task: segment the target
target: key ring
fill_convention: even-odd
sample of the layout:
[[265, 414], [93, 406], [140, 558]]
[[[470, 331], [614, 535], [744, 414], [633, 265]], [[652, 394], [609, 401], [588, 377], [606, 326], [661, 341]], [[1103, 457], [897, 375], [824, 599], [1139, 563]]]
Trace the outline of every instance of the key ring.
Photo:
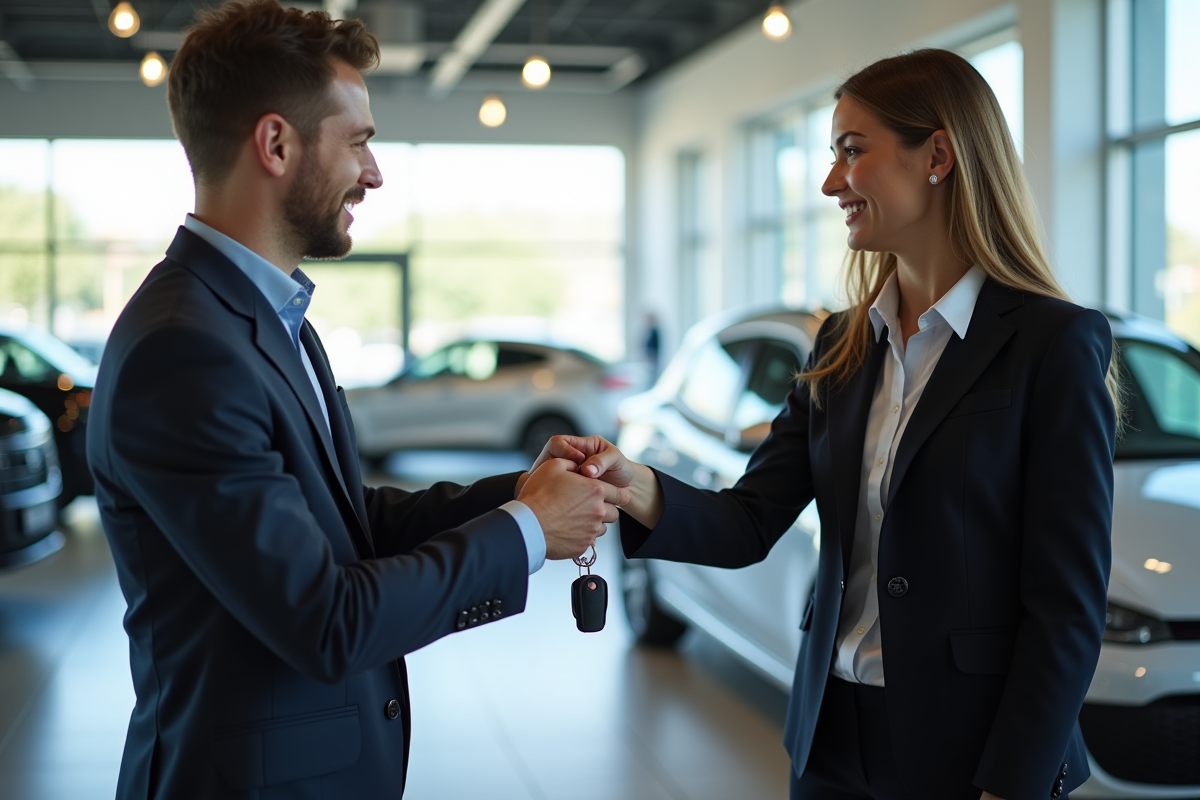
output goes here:
[[589, 546], [592, 552], [590, 559], [584, 557], [584, 556], [575, 557], [571, 560], [581, 569], [587, 568], [590, 575], [590, 567], [595, 564], [598, 556], [597, 551], [594, 544]]

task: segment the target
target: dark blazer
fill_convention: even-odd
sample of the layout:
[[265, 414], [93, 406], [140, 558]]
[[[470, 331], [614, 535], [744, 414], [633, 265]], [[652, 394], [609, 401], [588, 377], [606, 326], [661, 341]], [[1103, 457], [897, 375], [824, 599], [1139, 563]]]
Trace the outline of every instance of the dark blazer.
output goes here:
[[[900, 774], [914, 796], [932, 799], [975, 785], [1010, 800], [1042, 799], [1078, 786], [1089, 774], [1077, 716], [1097, 662], [1105, 620], [1112, 506], [1115, 415], [1104, 381], [1113, 341], [1104, 315], [1062, 301], [1008, 290], [988, 279], [981, 292], [965, 340], [952, 335], [898, 447], [879, 544], [879, 603], [889, 721]], [[822, 524], [822, 544], [808, 630], [802, 644], [784, 739], [798, 775], [805, 767], [831, 662], [854, 533], [867, 415], [888, 342], [874, 344], [862, 370], [815, 407], [804, 383], [797, 386], [737, 485], [719, 493], [697, 490], [659, 473], [666, 510], [653, 532], [623, 514], [620, 525], [626, 555], [736, 568], [762, 560], [814, 496]], [[828, 345], [829, 323], [818, 336], [814, 358]]]
[[101, 514], [128, 607], [125, 620], [137, 701], [130, 721], [117, 792], [118, 798], [400, 798], [403, 789], [409, 737], [408, 693], [402, 656], [452, 632], [524, 610], [529, 559], [518, 525], [497, 506], [513, 497], [516, 475], [500, 476], [465, 487], [442, 483], [422, 492], [363, 488], [348, 410], [314, 333], [306, 325], [301, 337], [318, 376], [329, 413], [331, 437], [305, 369], [276, 313], [246, 275], [203, 240], [181, 227], [163, 262], [154, 268], [119, 319], [108, 342], [91, 406], [88, 444]]

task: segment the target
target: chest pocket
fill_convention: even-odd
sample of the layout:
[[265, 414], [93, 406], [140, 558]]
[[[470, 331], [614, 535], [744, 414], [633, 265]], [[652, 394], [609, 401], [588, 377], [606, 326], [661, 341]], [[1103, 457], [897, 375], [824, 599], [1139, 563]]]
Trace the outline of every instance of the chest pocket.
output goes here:
[[998, 389], [969, 394], [963, 397], [947, 416], [949, 418], [974, 414], [1003, 409], [1011, 406], [1012, 394], [1011, 389]]

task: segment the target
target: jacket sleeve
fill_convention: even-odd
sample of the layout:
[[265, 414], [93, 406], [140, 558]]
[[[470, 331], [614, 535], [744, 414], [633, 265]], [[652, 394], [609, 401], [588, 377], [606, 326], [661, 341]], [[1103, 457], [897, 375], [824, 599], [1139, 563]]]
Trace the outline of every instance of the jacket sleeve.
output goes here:
[[393, 487], [363, 487], [364, 498], [376, 553], [382, 556], [407, 554], [441, 531], [460, 526], [479, 516], [496, 509], [513, 498], [519, 472], [485, 478], [465, 487], [451, 482], [439, 482], [423, 490], [412, 492]]
[[976, 774], [975, 784], [1007, 800], [1047, 797], [1098, 661], [1106, 615], [1107, 582], [1110, 571], [1115, 411], [1104, 381], [1112, 349], [1111, 329], [1101, 313], [1081, 310], [1060, 327], [1037, 372], [1029, 404], [1025, 440], [1023, 530], [1019, 580], [1022, 614], [1004, 694]]
[[336, 564], [329, 539], [309, 509], [304, 490], [275, 444], [276, 427], [284, 424], [256, 367], [224, 339], [194, 327], [174, 326], [148, 332], [106, 378], [115, 382], [109, 408], [93, 409], [93, 419], [109, 425], [110, 450], [97, 476], [117, 485], [140, 508], [198, 579], [233, 617], [293, 668], [317, 680], [334, 681], [397, 658], [454, 631], [458, 610], [486, 599], [501, 598], [509, 615], [524, 609], [527, 585], [527, 558], [518, 526], [503, 510], [469, 519], [464, 512], [407, 554], [344, 564]]
[[[772, 423], [770, 433], [752, 454], [745, 473], [732, 488], [716, 492], [697, 489], [656, 471], [664, 499], [664, 510], [658, 525], [651, 531], [622, 511], [620, 521], [622, 544], [628, 558], [655, 558], [736, 569], [763, 560], [814, 496], [809, 447], [810, 403], [808, 385], [800, 382], [789, 395], [785, 407]], [[814, 363], [811, 356], [806, 370]]]

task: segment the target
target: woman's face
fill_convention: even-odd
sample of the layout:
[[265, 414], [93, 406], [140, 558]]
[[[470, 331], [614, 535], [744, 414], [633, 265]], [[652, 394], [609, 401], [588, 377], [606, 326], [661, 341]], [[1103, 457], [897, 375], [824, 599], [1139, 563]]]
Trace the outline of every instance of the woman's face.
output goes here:
[[930, 159], [925, 146], [912, 151], [904, 148], [894, 133], [887, 128], [850, 96], [843, 96], [835, 108], [832, 124], [831, 139], [834, 161], [822, 188], [824, 195], [837, 198], [839, 205], [846, 213], [849, 247], [854, 250], [880, 251], [901, 254], [930, 235], [929, 224], [935, 187], [929, 183]]

